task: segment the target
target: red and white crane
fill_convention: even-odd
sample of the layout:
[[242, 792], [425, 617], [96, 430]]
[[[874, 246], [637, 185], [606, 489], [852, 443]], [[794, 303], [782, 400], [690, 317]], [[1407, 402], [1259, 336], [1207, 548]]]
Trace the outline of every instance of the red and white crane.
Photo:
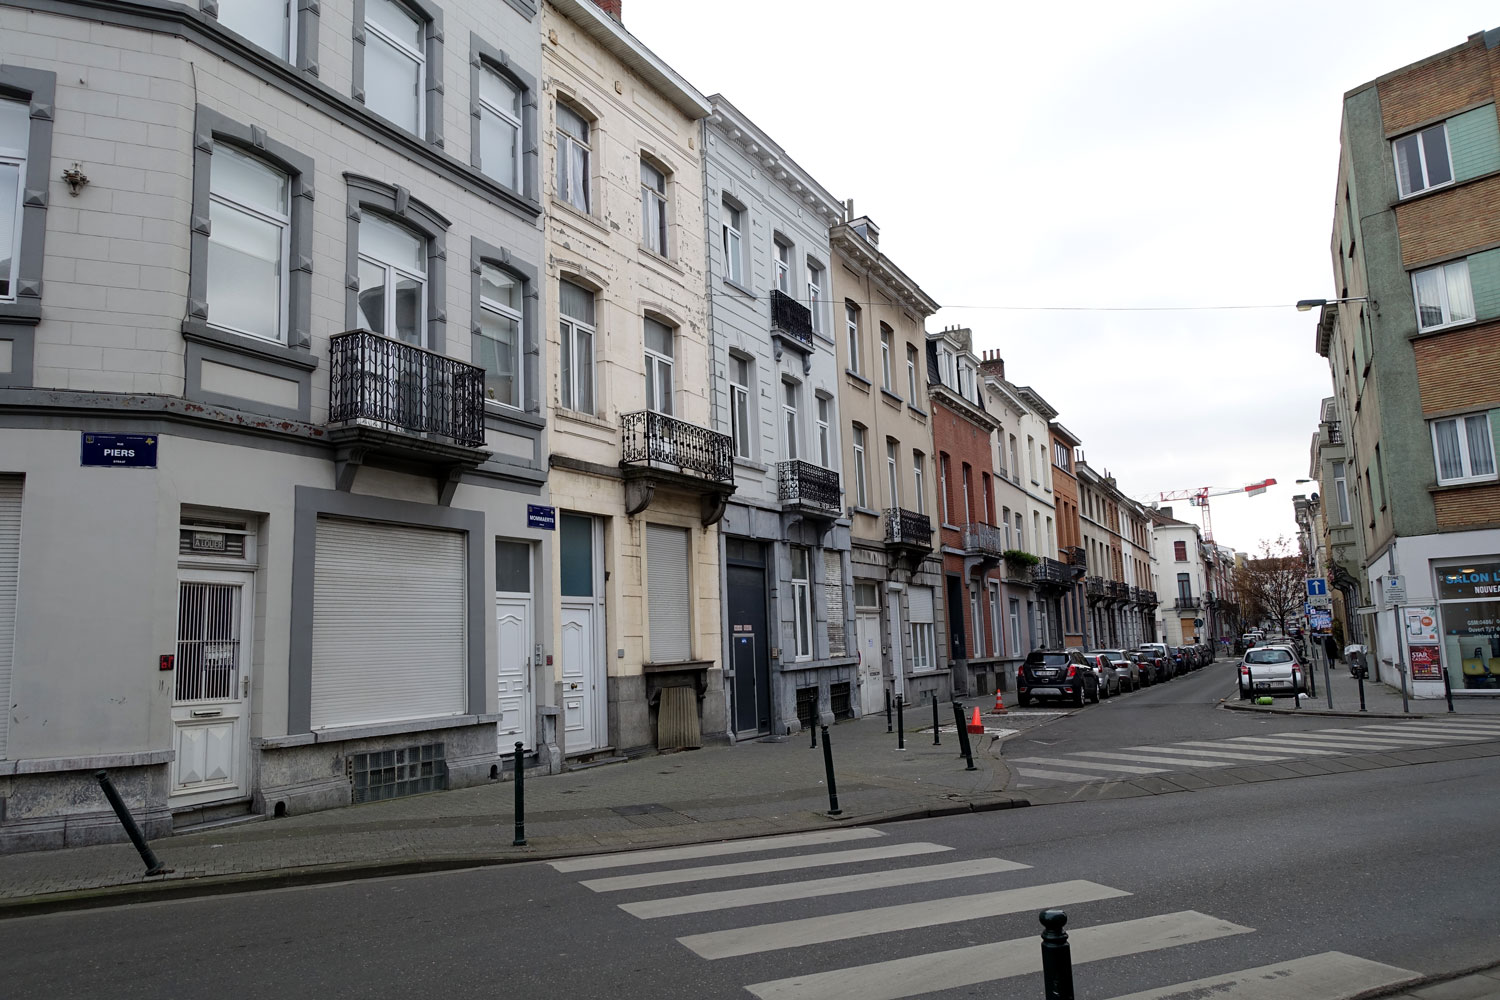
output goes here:
[[1239, 488], [1225, 488], [1203, 487], [1160, 492], [1155, 499], [1155, 503], [1187, 499], [1190, 504], [1201, 508], [1205, 538], [1209, 541], [1213, 541], [1209, 497], [1243, 494], [1250, 496], [1255, 496], [1265, 492], [1268, 487], [1278, 483], [1274, 478], [1268, 478]]

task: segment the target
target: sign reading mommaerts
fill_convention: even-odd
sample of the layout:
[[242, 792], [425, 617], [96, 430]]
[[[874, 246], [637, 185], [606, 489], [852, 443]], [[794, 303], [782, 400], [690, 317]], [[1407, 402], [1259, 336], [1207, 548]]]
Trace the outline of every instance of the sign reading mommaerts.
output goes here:
[[157, 435], [127, 435], [81, 432], [81, 467], [114, 467], [155, 468], [157, 464]]
[[555, 530], [556, 520], [556, 508], [551, 506], [527, 504], [528, 527], [546, 530]]

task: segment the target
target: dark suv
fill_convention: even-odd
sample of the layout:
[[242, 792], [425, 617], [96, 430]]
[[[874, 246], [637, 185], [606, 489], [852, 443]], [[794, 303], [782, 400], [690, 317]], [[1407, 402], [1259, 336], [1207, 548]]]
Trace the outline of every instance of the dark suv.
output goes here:
[[1082, 706], [1086, 700], [1098, 703], [1099, 695], [1096, 674], [1079, 651], [1055, 651], [1033, 650], [1018, 671], [1018, 704], [1023, 707], [1029, 705], [1032, 698], [1056, 698], [1069, 700], [1076, 706]]

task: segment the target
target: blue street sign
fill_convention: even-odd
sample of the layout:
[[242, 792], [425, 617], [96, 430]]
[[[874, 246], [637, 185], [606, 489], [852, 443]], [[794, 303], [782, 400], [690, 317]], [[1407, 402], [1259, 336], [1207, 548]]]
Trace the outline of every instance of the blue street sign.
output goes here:
[[80, 465], [86, 467], [118, 467], [155, 468], [157, 464], [157, 447], [158, 439], [156, 435], [106, 434], [82, 432]]
[[1327, 578], [1307, 578], [1306, 585], [1307, 596], [1312, 597], [1320, 597], [1328, 595]]
[[556, 508], [551, 506], [527, 504], [528, 527], [546, 530], [555, 530], [556, 518]]

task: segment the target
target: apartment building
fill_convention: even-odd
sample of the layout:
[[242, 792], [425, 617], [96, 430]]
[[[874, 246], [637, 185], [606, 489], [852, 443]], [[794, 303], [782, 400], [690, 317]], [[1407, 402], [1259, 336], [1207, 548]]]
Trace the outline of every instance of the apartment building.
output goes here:
[[1208, 580], [1204, 556], [1205, 547], [1199, 526], [1175, 519], [1171, 507], [1150, 510], [1153, 557], [1158, 567], [1159, 584], [1156, 590], [1159, 604], [1163, 641], [1174, 646], [1194, 643], [1207, 636], [1204, 597]]
[[726, 731], [718, 527], [736, 485], [731, 439], [712, 427], [701, 121], [713, 111], [707, 99], [623, 27], [617, 4], [596, 5], [588, 0], [547, 0], [541, 8], [543, 82], [539, 113], [545, 124], [545, 303], [556, 320], [547, 327], [548, 399], [552, 429], [549, 486], [558, 515], [550, 644], [556, 651], [564, 750], [568, 755], [631, 754], [657, 747], [691, 746]]
[[1064, 645], [1068, 647], [1082, 647], [1088, 644], [1085, 635], [1085, 589], [1083, 580], [1087, 571], [1086, 552], [1083, 547], [1079, 508], [1079, 485], [1075, 470], [1076, 453], [1082, 441], [1055, 420], [1049, 424], [1049, 455], [1053, 470], [1053, 487], [1056, 506], [1058, 556], [1063, 565], [1062, 574], [1066, 587], [1059, 596]]
[[703, 145], [709, 242], [707, 298], [712, 337], [713, 427], [731, 437], [736, 487], [720, 526], [723, 651], [731, 733], [740, 739], [786, 732], [884, 708], [885, 688], [878, 674], [860, 685], [854, 641], [855, 626], [849, 556], [850, 530], [840, 472], [843, 451], [828, 228], [842, 217], [842, 205], [766, 133], [721, 95], [713, 95]]
[[120, 838], [91, 773], [107, 768], [148, 834], [244, 813], [290, 813], [490, 779], [515, 741], [551, 762], [537, 694], [553, 683], [536, 640], [550, 629], [545, 595], [555, 568], [545, 463], [550, 421], [543, 390], [553, 369], [540, 350], [543, 255], [537, 130], [540, 13], [528, 2], [440, 7], [429, 0], [369, 0], [359, 5], [153, 1], [133, 4], [17, 3], [0, 6], [0, 200], [21, 206], [0, 270], [0, 604], [0, 850], [70, 845]]
[[[1315, 575], [1326, 577], [1332, 599], [1332, 619], [1337, 622], [1336, 633], [1348, 643], [1362, 643], [1364, 639], [1364, 622], [1357, 609], [1366, 603], [1367, 584], [1364, 572], [1365, 561], [1358, 492], [1349, 480], [1348, 448], [1343, 429], [1347, 425], [1338, 408], [1338, 397], [1328, 397], [1320, 402], [1318, 426], [1311, 441], [1309, 477], [1318, 483], [1318, 510], [1316, 518], [1310, 518], [1308, 547], [1316, 567]], [[1332, 342], [1336, 335], [1336, 311], [1330, 309], [1330, 355], [1340, 358], [1345, 352], [1344, 344]]]
[[[1487, 685], [1500, 663], [1500, 599], [1490, 584], [1500, 577], [1500, 492], [1494, 445], [1500, 424], [1500, 181], [1500, 123], [1495, 112], [1500, 66], [1500, 29], [1493, 29], [1351, 90], [1344, 97], [1331, 249], [1337, 299], [1323, 306], [1316, 347], [1329, 361], [1341, 435], [1345, 440], [1345, 481], [1357, 508], [1364, 552], [1361, 574], [1366, 625], [1387, 680], [1404, 675], [1395, 668], [1412, 663], [1410, 688], [1417, 697], [1441, 696], [1443, 668], [1462, 686]], [[1394, 621], [1435, 619], [1436, 628], [1398, 629]]]
[[931, 456], [933, 434], [927, 407], [926, 382], [933, 374], [921, 372], [926, 342], [924, 323], [940, 306], [881, 250], [879, 228], [866, 216], [841, 221], [829, 230], [833, 259], [831, 284], [838, 325], [839, 406], [845, 446], [843, 465], [851, 538], [850, 545], [861, 690], [872, 690], [879, 676], [883, 689], [914, 704], [932, 696], [945, 700], [952, 694], [948, 670], [948, 630], [943, 615], [943, 565], [935, 546], [932, 518], [941, 515], [938, 507], [940, 470]]
[[1038, 560], [1031, 573], [1035, 594], [1034, 606], [1035, 622], [1033, 631], [1038, 648], [1061, 649], [1065, 644], [1062, 596], [1073, 588], [1071, 568], [1059, 559], [1050, 424], [1059, 413], [1031, 386], [1016, 387], [1006, 383], [1025, 407], [1020, 424], [1021, 461], [1024, 467], [1020, 484], [1026, 495], [1026, 525], [1029, 550]]
[[1085, 581], [1088, 644], [1095, 648], [1132, 648], [1141, 642], [1156, 641], [1155, 612], [1157, 601], [1151, 574], [1151, 521], [1145, 510], [1120, 492], [1113, 477], [1095, 470], [1080, 458], [1076, 468], [1080, 497], [1080, 517], [1089, 574]]
[[1000, 423], [987, 409], [978, 358], [972, 351], [972, 331], [956, 327], [927, 333], [926, 353], [930, 378], [926, 387], [939, 480], [940, 539], [944, 576], [944, 601], [947, 614], [950, 662], [956, 692], [977, 693], [981, 676], [988, 690], [1004, 653], [1004, 611], [999, 566], [1005, 549], [1005, 530], [998, 523], [993, 441]]

